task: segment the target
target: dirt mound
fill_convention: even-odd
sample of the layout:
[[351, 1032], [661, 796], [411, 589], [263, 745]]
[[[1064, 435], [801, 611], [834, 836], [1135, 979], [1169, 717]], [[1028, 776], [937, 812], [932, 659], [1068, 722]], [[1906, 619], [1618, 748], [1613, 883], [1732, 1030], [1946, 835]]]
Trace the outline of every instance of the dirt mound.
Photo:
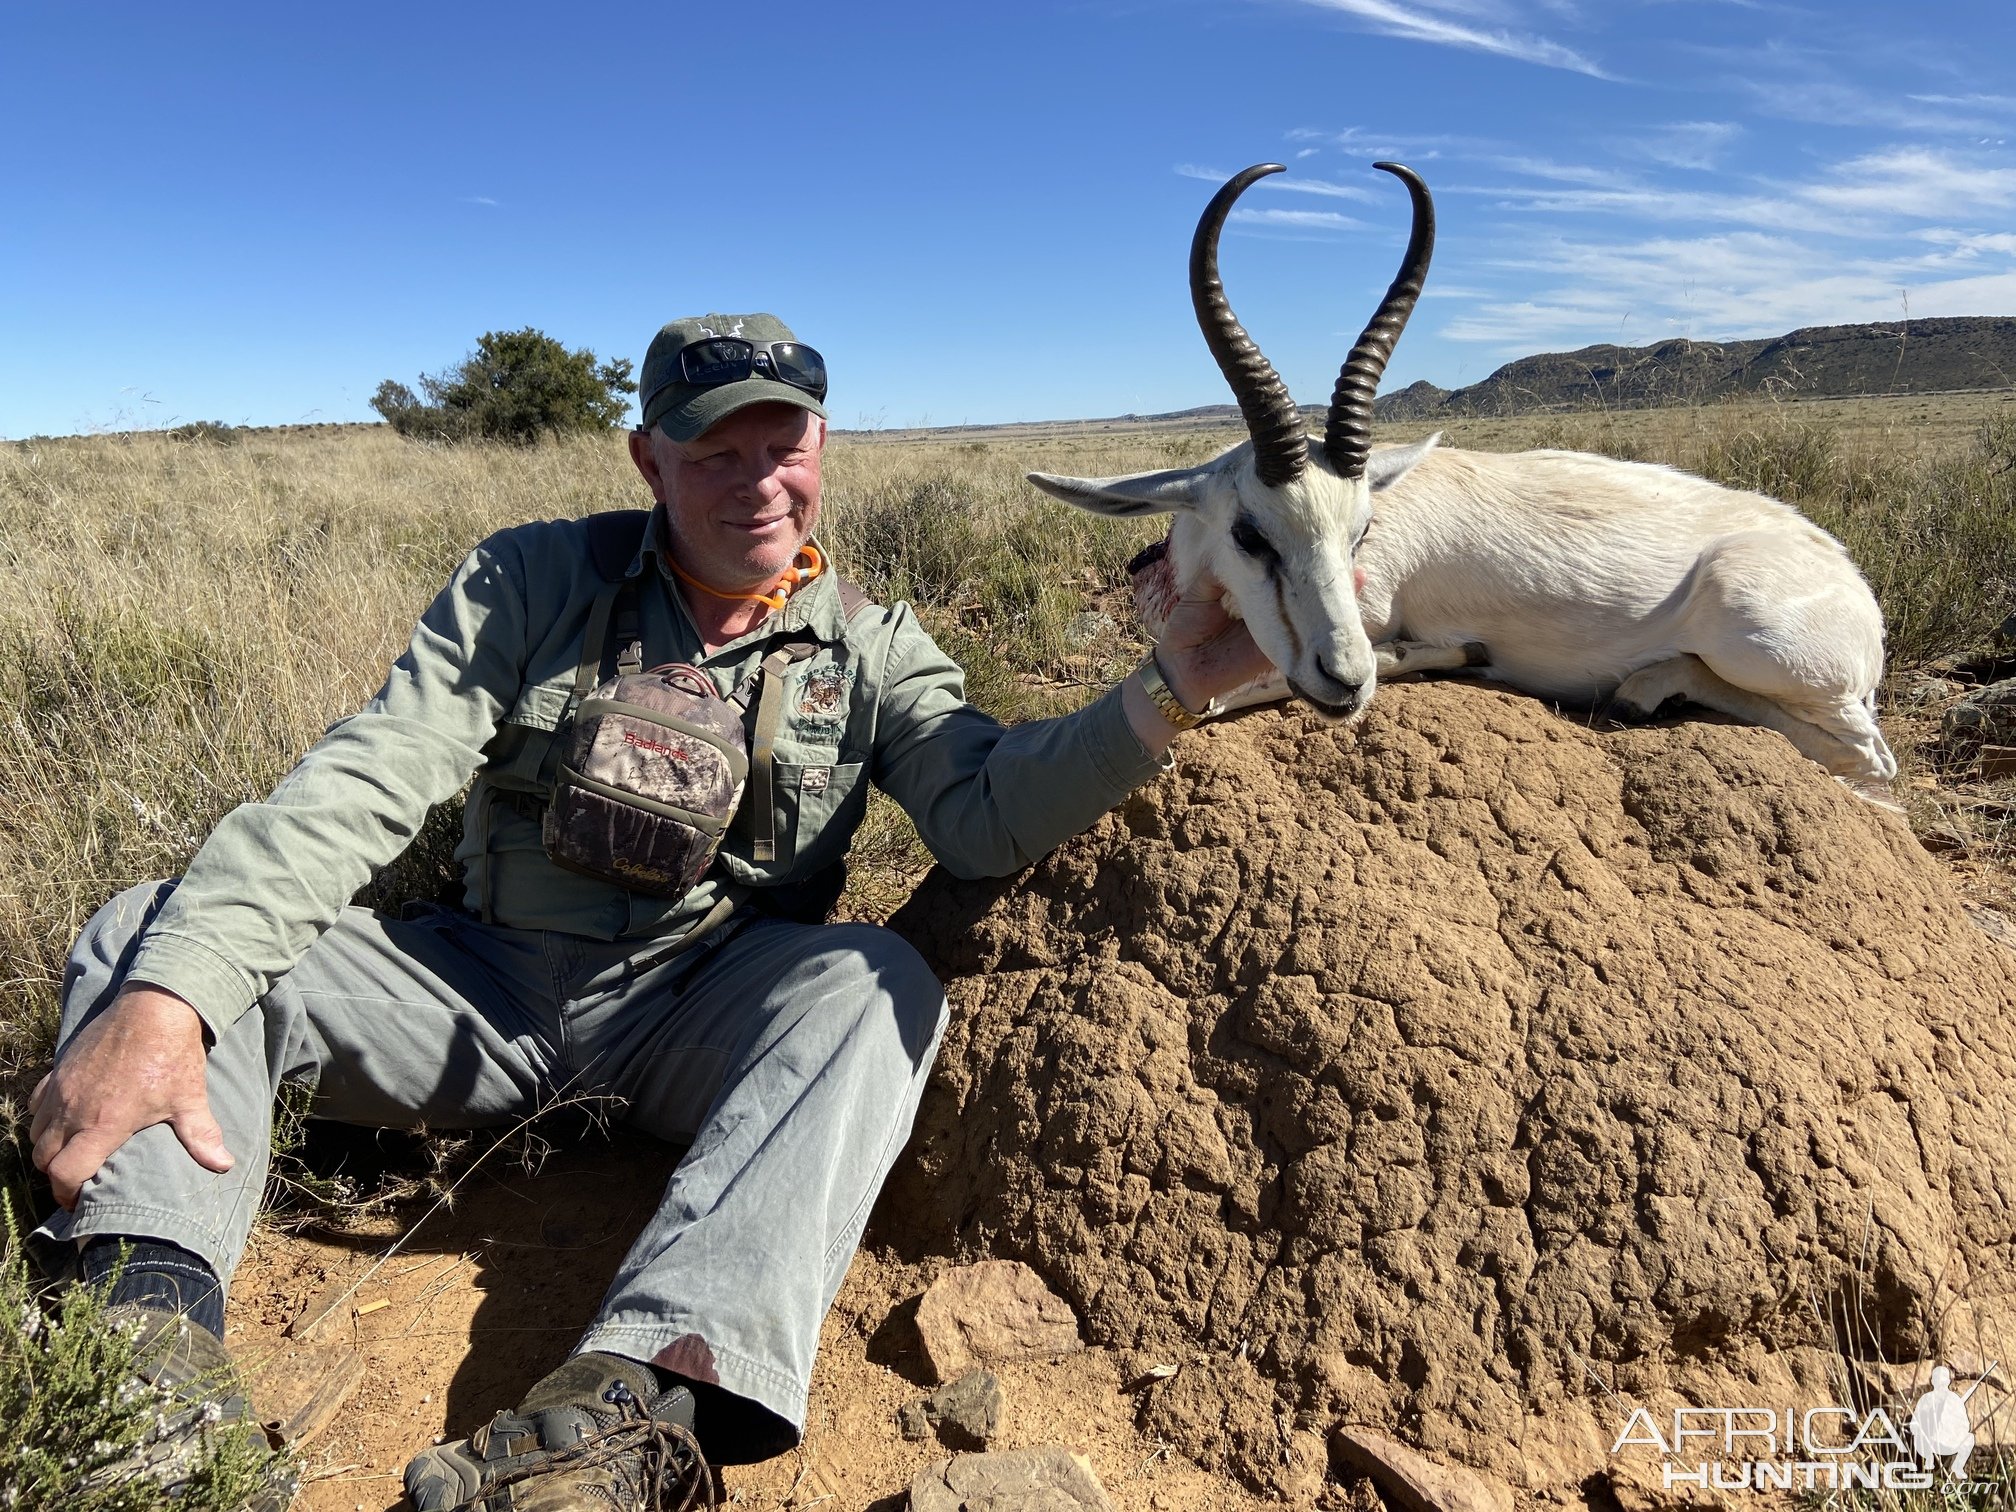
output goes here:
[[1176, 769], [1029, 874], [1002, 885], [931, 878], [895, 920], [944, 970], [956, 1012], [908, 1161], [879, 1209], [878, 1234], [909, 1254], [994, 1254], [1028, 1261], [1079, 1310], [1092, 1341], [1185, 1368], [1142, 1390], [1142, 1426], [1259, 1485], [1303, 1497], [1323, 1473], [1322, 1433], [1338, 1422], [1365, 1424], [1530, 1489], [1578, 1484], [1594, 1498], [1626, 1410], [1744, 1387], [1740, 1401], [1833, 1402], [1859, 1358], [1911, 1359], [1975, 1345], [2008, 1325], [2016, 1292], [2016, 956], [1980, 932], [1901, 821], [1853, 798], [1770, 732], [1705, 721], [1599, 734], [1509, 693], [1446, 683], [1385, 688], [1359, 728], [1335, 731], [1299, 714], [1260, 711], [1186, 739]]

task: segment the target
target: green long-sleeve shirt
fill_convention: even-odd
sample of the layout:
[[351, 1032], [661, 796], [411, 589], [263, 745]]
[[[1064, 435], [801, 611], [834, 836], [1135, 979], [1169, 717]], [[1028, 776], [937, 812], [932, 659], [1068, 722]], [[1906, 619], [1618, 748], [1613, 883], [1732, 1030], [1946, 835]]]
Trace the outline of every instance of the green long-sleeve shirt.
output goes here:
[[1080, 831], [1158, 769], [1128, 725], [1116, 688], [1077, 714], [1006, 728], [965, 701], [963, 674], [920, 627], [908, 605], [871, 606], [848, 621], [833, 577], [815, 579], [754, 631], [707, 655], [661, 564], [657, 512], [628, 571], [637, 579], [646, 664], [691, 661], [731, 693], [778, 637], [819, 642], [818, 652], [791, 668], [776, 767], [776, 860], [754, 862], [746, 824], [732, 826], [713, 870], [680, 901], [641, 895], [561, 869], [545, 858], [535, 817], [495, 796], [502, 787], [522, 786], [568, 703], [593, 601], [604, 588], [579, 519], [510, 527], [479, 544], [428, 608], [380, 692], [357, 714], [336, 723], [264, 801], [239, 806], [221, 821], [142, 940], [129, 977], [180, 994], [220, 1034], [304, 954], [360, 885], [409, 844], [430, 806], [454, 796], [476, 774], [459, 851], [470, 908], [488, 906], [496, 923], [610, 939], [677, 935], [731, 893], [801, 882], [842, 857], [865, 808], [870, 781], [901, 804], [940, 863], [963, 877], [1013, 873]]

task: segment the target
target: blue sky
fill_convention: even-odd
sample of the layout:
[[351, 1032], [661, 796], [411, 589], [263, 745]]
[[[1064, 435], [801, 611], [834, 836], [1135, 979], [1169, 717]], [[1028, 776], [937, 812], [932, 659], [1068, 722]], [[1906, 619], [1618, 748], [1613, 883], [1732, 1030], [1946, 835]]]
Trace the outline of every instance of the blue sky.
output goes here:
[[1189, 234], [1217, 176], [1272, 158], [1292, 171], [1250, 191], [1222, 251], [1231, 299], [1300, 398], [1318, 401], [1392, 271], [1405, 236], [1405, 193], [1369, 164], [1393, 156], [1418, 168], [1436, 193], [1442, 234], [1428, 292], [1387, 379], [1471, 383], [1513, 356], [1588, 344], [1773, 334], [1803, 324], [2016, 311], [2016, 6], [1972, 0], [1899, 5], [1849, 0], [1031, 0], [1004, 6], [761, 3], [665, 5], [79, 6], [18, 0], [0, 23], [0, 437], [161, 425], [366, 419], [377, 382], [452, 366], [483, 331], [534, 325], [571, 344], [636, 359], [659, 322], [708, 310], [774, 309], [830, 359], [835, 423], [899, 426], [1155, 412], [1226, 398], [1191, 319], [1183, 269]]

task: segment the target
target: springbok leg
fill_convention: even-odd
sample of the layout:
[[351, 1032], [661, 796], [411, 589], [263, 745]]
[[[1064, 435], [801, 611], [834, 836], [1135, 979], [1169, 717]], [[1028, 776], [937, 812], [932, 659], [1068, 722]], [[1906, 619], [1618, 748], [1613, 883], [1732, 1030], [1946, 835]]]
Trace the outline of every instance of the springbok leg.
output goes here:
[[1737, 687], [1712, 671], [1699, 657], [1686, 653], [1639, 670], [1620, 684], [1612, 701], [1648, 717], [1675, 696], [1783, 734], [1801, 754], [1817, 762], [1861, 797], [1885, 807], [1894, 807], [1881, 771], [1872, 769], [1869, 755], [1855, 744], [1790, 711], [1765, 695]]
[[1434, 645], [1429, 643], [1397, 640], [1374, 645], [1378, 677], [1383, 681], [1429, 671], [1449, 670], [1488, 665], [1488, 652], [1480, 642], [1470, 642], [1455, 646]]

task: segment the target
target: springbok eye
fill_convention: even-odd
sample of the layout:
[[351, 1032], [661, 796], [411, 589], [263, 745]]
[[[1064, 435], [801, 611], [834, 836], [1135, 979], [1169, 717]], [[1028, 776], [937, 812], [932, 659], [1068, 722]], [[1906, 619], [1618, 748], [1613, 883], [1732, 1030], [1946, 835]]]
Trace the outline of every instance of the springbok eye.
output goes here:
[[1272, 565], [1279, 560], [1279, 554], [1262, 533], [1250, 515], [1241, 514], [1234, 523], [1231, 530], [1231, 538], [1235, 546], [1244, 554], [1264, 564]]
[[1368, 516], [1367, 520], [1357, 533], [1352, 543], [1352, 548], [1354, 552], [1363, 544], [1377, 516]]

